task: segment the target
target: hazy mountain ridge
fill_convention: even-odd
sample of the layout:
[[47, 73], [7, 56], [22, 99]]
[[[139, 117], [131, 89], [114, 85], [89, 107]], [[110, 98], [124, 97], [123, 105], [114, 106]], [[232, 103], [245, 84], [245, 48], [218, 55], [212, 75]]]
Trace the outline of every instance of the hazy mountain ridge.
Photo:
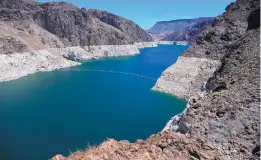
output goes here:
[[186, 19], [182, 19], [167, 21], [161, 21], [156, 23], [152, 28], [147, 31], [150, 33], [157, 33], [155, 34], [164, 33], [170, 33], [176, 31], [180, 31], [186, 29], [188, 27], [195, 25], [196, 23], [208, 20], [213, 19], [212, 17], [198, 17], [200, 18]]
[[[167, 21], [161, 21], [156, 23], [151, 29], [147, 30], [147, 31], [151, 36], [154, 40], [175, 41], [175, 40], [186, 41], [187, 39], [191, 39], [197, 35], [197, 33], [201, 33], [199, 31], [202, 30], [204, 23], [209, 23], [213, 21], [215, 19], [212, 17], [198, 17], [200, 18], [188, 19], [182, 19]], [[188, 36], [190, 37], [192, 38], [188, 38]], [[199, 30], [197, 31], [194, 30]]]
[[213, 23], [214, 19], [215, 18], [211, 19], [212, 18], [205, 20], [196, 23], [195, 25], [191, 26], [188, 27], [183, 30], [177, 31], [171, 32], [173, 33], [166, 34], [166, 36], [160, 40], [167, 41], [193, 41], [195, 37], [199, 34], [205, 29]]

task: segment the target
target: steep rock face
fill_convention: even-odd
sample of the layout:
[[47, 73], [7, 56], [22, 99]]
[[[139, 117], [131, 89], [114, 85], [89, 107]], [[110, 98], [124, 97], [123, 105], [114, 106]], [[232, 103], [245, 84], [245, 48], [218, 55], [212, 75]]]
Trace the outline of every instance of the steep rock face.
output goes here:
[[163, 38], [160, 40], [167, 41], [193, 41], [197, 35], [198, 35], [205, 29], [210, 25], [213, 23], [214, 19], [209, 18], [209, 19], [201, 21], [192, 26], [186, 28], [186, 29], [179, 31], [175, 31], [169, 34], [168, 34]]
[[216, 60], [210, 60], [206, 58], [186, 57], [180, 56], [175, 64], [167, 68], [162, 74], [153, 88], [155, 90], [172, 94], [179, 97], [184, 99], [188, 99], [192, 96], [201, 91], [204, 91], [205, 89], [204, 85], [206, 81], [210, 78], [215, 70], [220, 66], [220, 62]]
[[[230, 49], [232, 44], [236, 42], [245, 35], [248, 27], [248, 18], [251, 12], [256, 10], [258, 5], [258, 1], [253, 0], [249, 2], [243, 0], [239, 0], [234, 4], [229, 7], [228, 11], [221, 15], [217, 17], [215, 21], [211, 27], [201, 33], [194, 41], [192, 46], [188, 50], [184, 51], [181, 57], [186, 58], [196, 58], [200, 61], [206, 59], [215, 62], [219, 62]], [[190, 86], [188, 87], [184, 86], [184, 87], [194, 91], [195, 89], [195, 93], [191, 92], [191, 95], [195, 94], [199, 91], [200, 93], [202, 86], [204, 89], [205, 80], [206, 76], [198, 76], [198, 74], [190, 75], [200, 82], [199, 84], [194, 84], [193, 82], [189, 84], [185, 84]], [[167, 74], [163, 74], [160, 79], [166, 79], [169, 83], [173, 82], [171, 86], [175, 86], [177, 82], [183, 83], [182, 80], [176, 82], [168, 80]], [[170, 69], [174, 67], [179, 67], [174, 65], [168, 68], [164, 73], [169, 72], [167, 71], [173, 72]], [[192, 63], [185, 65], [184, 62], [182, 66], [188, 67], [194, 64]], [[164, 84], [160, 85], [159, 83], [155, 84], [160, 87], [165, 85]], [[180, 97], [191, 97], [185, 94]], [[214, 66], [210, 66], [207, 68], [213, 68]], [[206, 71], [206, 69], [203, 69], [202, 72]], [[209, 74], [208, 77], [212, 76], [212, 74]], [[195, 67], [195, 71], [199, 68]], [[217, 70], [218, 65], [215, 66]], [[193, 69], [190, 71], [194, 73]], [[201, 77], [203, 78], [201, 81]], [[180, 87], [182, 88], [182, 84]], [[181, 76], [177, 75], [179, 77]]]
[[0, 11], [0, 19], [6, 21], [29, 20], [35, 23], [41, 27], [52, 33], [60, 38], [63, 43], [67, 46], [87, 45], [116, 44], [130, 44], [134, 42], [145, 41], [152, 41], [152, 38], [143, 30], [137, 25], [131, 21], [125, 19], [121, 17], [105, 12], [106, 11], [92, 10], [88, 11], [83, 8], [81, 9], [69, 3], [61, 2], [40, 3], [32, 1], [16, 0], [1, 0]]
[[[189, 135], [199, 135], [219, 148], [219, 153], [233, 159], [258, 159], [260, 152], [260, 107], [260, 86], [259, 82], [260, 72], [260, 59], [259, 55], [260, 47], [260, 15], [260, 0], [239, 0], [227, 7], [225, 13], [217, 17], [212, 26], [202, 32], [195, 40], [192, 46], [182, 54], [177, 63], [167, 69], [162, 75], [155, 86], [154, 89], [173, 94], [188, 100], [189, 102], [185, 111], [171, 120], [165, 130], [177, 131]], [[190, 60], [195, 59], [200, 62], [204, 62], [203, 68]], [[189, 72], [181, 72], [187, 68], [191, 68]], [[211, 63], [216, 63], [219, 65], [207, 65]], [[173, 74], [178, 72], [180, 74]]]
[[122, 17], [117, 16], [113, 14], [103, 11], [91, 9], [89, 11], [88, 9], [88, 14], [92, 16], [93, 17], [97, 18], [103, 22], [112, 26], [118, 29], [124, 33], [131, 39], [136, 42], [148, 42], [152, 41], [152, 39], [147, 32], [146, 32], [136, 24], [133, 22]]
[[43, 71], [49, 71], [61, 68], [69, 67], [72, 66], [81, 64], [73, 61], [87, 59], [94, 59], [102, 57], [123, 56], [128, 56], [140, 53], [139, 52], [139, 48], [150, 47], [154, 47], [158, 45], [153, 42], [142, 42], [126, 45], [106, 45], [84, 46], [75, 46], [71, 47], [65, 46], [62, 42], [58, 37], [35, 24], [28, 21], [2, 21], [0, 24], [0, 82], [5, 81], [13, 80], [36, 72]]
[[56, 47], [61, 48], [59, 47], [64, 47], [64, 44], [54, 35], [29, 21], [0, 21], [0, 45], [1, 43], [0, 51], [0, 55], [2, 54], [6, 54], [19, 53], [23, 52], [39, 50], [47, 48], [52, 48]]
[[73, 61], [84, 59], [88, 59], [113, 56], [127, 56], [139, 53], [139, 48], [150, 47], [154, 47], [158, 45], [153, 42], [148, 42], [153, 40], [146, 32], [133, 22], [124, 18], [103, 11], [95, 10], [87, 10], [83, 8], [79, 8], [70, 3], [62, 2], [41, 3], [31, 0], [0, 0], [0, 82], [16, 79], [26, 75], [41, 71], [49, 71], [81, 64]]

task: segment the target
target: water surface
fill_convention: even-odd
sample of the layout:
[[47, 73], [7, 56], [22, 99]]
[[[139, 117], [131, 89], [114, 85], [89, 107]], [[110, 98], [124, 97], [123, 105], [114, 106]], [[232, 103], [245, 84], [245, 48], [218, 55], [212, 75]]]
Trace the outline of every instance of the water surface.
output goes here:
[[87, 70], [108, 70], [112, 71], [132, 73], [157, 79], [166, 68], [175, 62], [177, 58], [186, 47], [173, 45], [161, 45], [157, 48], [147, 48], [142, 50], [139, 56], [111, 58], [89, 61], [80, 66], [73, 67], [49, 72], [36, 73], [20, 79], [0, 84], [0, 160], [45, 160], [52, 157], [57, 154], [69, 155], [69, 151], [73, 152], [77, 149], [83, 149], [89, 144], [98, 144], [108, 138], [113, 138], [119, 140], [128, 140], [133, 142], [137, 139], [146, 139], [152, 134], [161, 131], [169, 119], [176, 114], [180, 113], [185, 108], [185, 102], [172, 96], [150, 90], [155, 84], [153, 80], [135, 76], [106, 72], [90, 72]]

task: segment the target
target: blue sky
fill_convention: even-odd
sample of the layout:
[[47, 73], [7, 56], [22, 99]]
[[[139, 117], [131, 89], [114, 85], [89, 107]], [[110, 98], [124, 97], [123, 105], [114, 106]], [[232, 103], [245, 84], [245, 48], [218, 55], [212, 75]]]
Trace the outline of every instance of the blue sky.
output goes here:
[[[170, 20], [177, 19], [182, 19], [199, 17], [210, 16], [216, 16], [224, 12], [225, 7], [230, 3], [235, 0], [62, 0], [64, 1], [70, 2], [80, 7], [84, 7], [87, 9], [93, 8], [98, 9], [105, 10], [112, 13], [122, 16], [131, 20], [135, 22], [145, 29], [148, 29], [154, 25], [158, 21]], [[54, 0], [37, 0], [41, 2], [53, 1]], [[61, 0], [55, 0], [60, 2]]]

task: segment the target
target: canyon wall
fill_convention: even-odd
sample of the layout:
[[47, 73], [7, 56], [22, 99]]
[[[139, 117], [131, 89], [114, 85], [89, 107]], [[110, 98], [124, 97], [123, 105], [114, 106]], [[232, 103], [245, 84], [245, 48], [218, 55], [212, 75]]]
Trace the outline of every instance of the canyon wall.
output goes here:
[[172, 118], [161, 133], [153, 135], [145, 141], [139, 140], [133, 144], [126, 141], [121, 141], [109, 140], [96, 147], [91, 148], [85, 151], [78, 151], [66, 157], [59, 155], [55, 156], [52, 160], [64, 160], [75, 159], [79, 160], [96, 159], [160, 159], [164, 160], [173, 159], [189, 159], [228, 160], [253, 159], [258, 160], [260, 155], [260, 44], [260, 0], [238, 0], [234, 3], [231, 3], [226, 9], [225, 13], [217, 17], [212, 25], [201, 33], [194, 41], [192, 46], [180, 56], [176, 63], [163, 72], [153, 89], [172, 94], [184, 99], [188, 101], [186, 108], [182, 113]]
[[79, 8], [71, 3], [63, 2], [52, 2], [42, 3], [34, 1], [22, 0], [1, 0], [0, 7], [0, 20], [7, 22], [8, 21], [23, 21], [27, 20], [35, 24], [58, 37], [61, 42], [67, 46], [75, 46], [102, 45], [131, 44], [134, 42], [149, 42], [153, 39], [143, 29], [133, 22], [123, 17], [118, 16], [104, 11], [91, 9], [87, 10], [84, 8]]
[[[172, 94], [187, 100], [188, 104], [184, 112], [172, 119], [164, 129], [165, 131], [152, 136], [147, 140], [143, 141], [139, 140], [133, 144], [124, 141], [118, 142], [111, 140], [85, 152], [77, 152], [66, 158], [57, 155], [54, 159], [182, 159], [258, 159], [260, 155], [260, 86], [259, 82], [260, 74], [260, 6], [260, 0], [238, 0], [226, 8], [226, 12], [216, 18], [213, 24], [202, 32], [194, 41], [192, 46], [180, 56], [176, 64], [165, 70], [153, 89]], [[66, 2], [40, 3], [29, 0], [0, 0], [0, 81], [6, 81], [24, 76], [39, 71], [46, 71], [81, 64], [75, 60], [78, 60], [111, 56], [133, 55], [139, 53], [138, 48], [157, 45], [147, 33], [131, 21], [104, 11], [80, 9]]]
[[238, 0], [227, 7], [225, 13], [217, 17], [211, 27], [205, 30], [195, 40], [190, 48], [181, 55], [176, 63], [163, 72], [153, 89], [163, 92], [166, 92], [187, 100], [188, 104], [184, 112], [174, 117], [169, 121], [164, 130], [179, 132], [192, 136], [196, 134], [218, 147], [220, 154], [235, 159], [257, 159], [260, 152], [260, 142], [259, 138], [260, 134], [260, 97], [260, 86], [259, 82], [260, 70], [260, 59], [259, 55], [260, 47], [260, 15], [259, 0]]
[[124, 56], [139, 54], [139, 49], [147, 47], [155, 47], [157, 45], [147, 33], [135, 23], [122, 17], [104, 11], [89, 9], [79, 8], [70, 3], [62, 2], [54, 2], [42, 3], [31, 0], [0, 0], [0, 82], [7, 81], [19, 78], [35, 72], [44, 71], [48, 71], [80, 64], [78, 60], [96, 59], [101, 57]]

